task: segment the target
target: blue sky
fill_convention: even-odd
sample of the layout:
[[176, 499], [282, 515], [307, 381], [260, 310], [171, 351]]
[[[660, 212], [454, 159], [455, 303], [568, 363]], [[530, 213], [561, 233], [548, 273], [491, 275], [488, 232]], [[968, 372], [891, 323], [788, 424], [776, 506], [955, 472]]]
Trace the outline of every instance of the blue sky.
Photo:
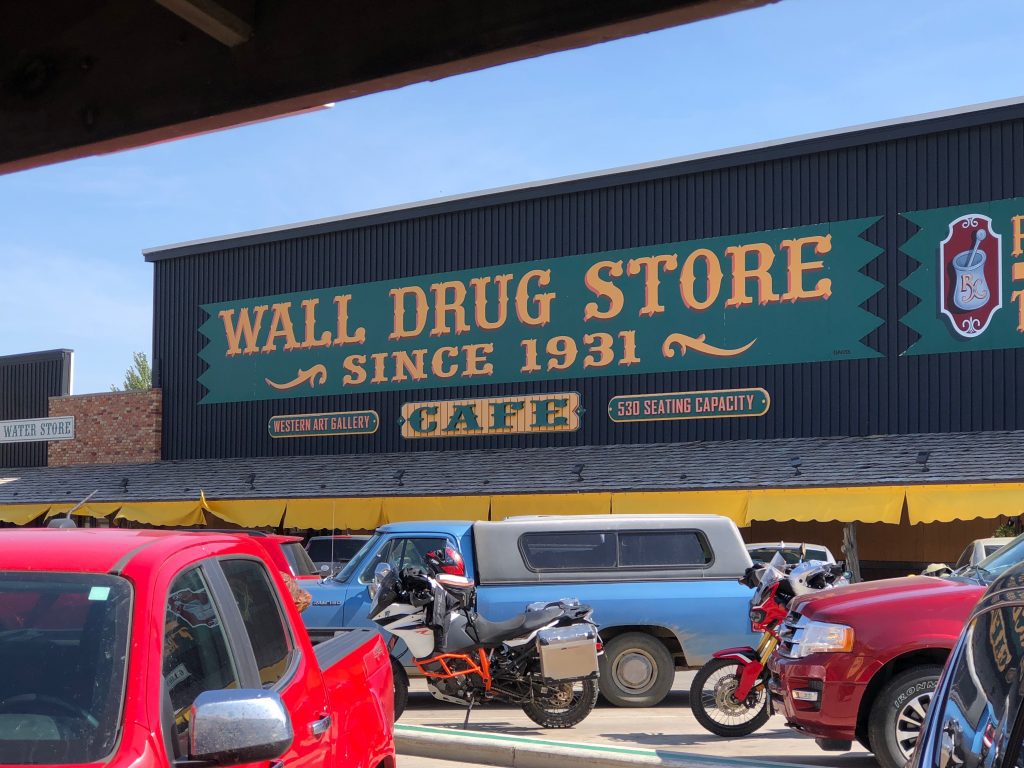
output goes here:
[[152, 273], [140, 254], [143, 248], [682, 155], [1021, 95], [1020, 0], [784, 0], [765, 8], [340, 103], [332, 109], [104, 157], [92, 158], [0, 177], [0, 355], [66, 346], [75, 349], [75, 393], [102, 391], [121, 380], [135, 350], [150, 352]]

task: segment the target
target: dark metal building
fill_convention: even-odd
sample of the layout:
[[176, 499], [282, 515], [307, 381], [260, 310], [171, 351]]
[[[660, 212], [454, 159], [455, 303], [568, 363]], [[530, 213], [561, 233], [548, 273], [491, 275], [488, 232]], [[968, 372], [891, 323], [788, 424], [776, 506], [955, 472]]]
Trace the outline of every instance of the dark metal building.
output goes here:
[[[1024, 196], [1024, 103], [1013, 102], [697, 157], [146, 251], [155, 268], [154, 345], [155, 383], [164, 390], [163, 458], [170, 459], [677, 442], [1011, 430], [1024, 429], [1024, 407], [1014, 393], [1024, 370], [1024, 335], [1017, 330], [1015, 196]], [[750, 326], [776, 338], [760, 357], [728, 359], [724, 368], [690, 348], [654, 371], [547, 378], [483, 380], [470, 384], [397, 388], [317, 395], [315, 383], [293, 389], [304, 396], [227, 395], [220, 403], [206, 385], [211, 353], [201, 356], [221, 306], [293, 293], [292, 322], [301, 326], [300, 298], [313, 291], [468, 270], [494, 275], [496, 266], [525, 269], [530, 262], [587, 254], [591, 264], [603, 252], [637, 248], [636, 254], [657, 254], [659, 244], [672, 244], [681, 265], [686, 251], [762, 240], [773, 244], [776, 295], [786, 286], [783, 237], [814, 237], [814, 226], [862, 220], [862, 237], [830, 228], [833, 250], [820, 257], [834, 284], [824, 317], [797, 322], [783, 313], [819, 304], [795, 299], [750, 310]], [[580, 426], [574, 431], [406, 439], [404, 403], [565, 392], [580, 394]], [[609, 417], [610, 400], [618, 396], [756, 389], [767, 391], [771, 408], [754, 417], [616, 421]], [[941, 258], [942, 238], [962, 213], [988, 220], [990, 300], [981, 310], [953, 307], [941, 279], [959, 279], [949, 262], [931, 266], [929, 253]], [[274, 416], [368, 411], [379, 413], [379, 427], [371, 434], [274, 439], [267, 426]], [[262, 386], [261, 366], [272, 358], [255, 347], [226, 361], [222, 381], [249, 375]], [[682, 322], [696, 315], [680, 306], [675, 273], [664, 270], [663, 302]], [[708, 341], [724, 321], [723, 339], [731, 334], [731, 310], [714, 307]], [[793, 353], [791, 346], [829, 344], [831, 332], [837, 340], [828, 353]], [[749, 251], [746, 267], [751, 291], [758, 291], [756, 251]], [[544, 336], [558, 333], [558, 305]], [[305, 356], [288, 370], [303, 373]], [[803, 282], [813, 286], [816, 275], [805, 271]], [[776, 237], [772, 230], [802, 228]], [[844, 267], [847, 252], [861, 254]], [[915, 232], [930, 241], [913, 245]], [[954, 325], [968, 323], [967, 335]]]
[[[60, 349], [50, 351], [4, 356], [0, 357], [0, 421], [48, 417], [48, 397], [70, 395], [72, 367], [72, 350]], [[45, 466], [47, 462], [47, 442], [24, 442], [8, 444], [0, 443], [0, 467], [8, 468]]]

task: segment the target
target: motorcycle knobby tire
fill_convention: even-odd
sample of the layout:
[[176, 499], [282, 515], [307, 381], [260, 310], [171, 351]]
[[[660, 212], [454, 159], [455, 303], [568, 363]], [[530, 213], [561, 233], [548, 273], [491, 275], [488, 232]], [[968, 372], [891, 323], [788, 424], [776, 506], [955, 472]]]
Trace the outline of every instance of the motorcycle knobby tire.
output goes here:
[[702, 691], [705, 684], [712, 674], [724, 668], [733, 667], [738, 668], [737, 662], [729, 659], [712, 659], [697, 671], [691, 686], [689, 699], [691, 710], [699, 724], [708, 731], [720, 737], [740, 737], [748, 735], [760, 729], [769, 719], [771, 712], [769, 697], [765, 695], [759, 712], [751, 719], [744, 723], [733, 725], [720, 723], [713, 719], [705, 708], [702, 699]]

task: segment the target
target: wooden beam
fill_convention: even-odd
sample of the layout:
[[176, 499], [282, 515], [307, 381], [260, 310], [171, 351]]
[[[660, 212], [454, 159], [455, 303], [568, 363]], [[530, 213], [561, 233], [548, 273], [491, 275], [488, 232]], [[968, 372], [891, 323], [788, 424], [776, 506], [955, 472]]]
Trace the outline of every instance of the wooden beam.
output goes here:
[[248, 41], [252, 36], [252, 26], [213, 0], [156, 0], [157, 3], [224, 45], [228, 47], [235, 47]]

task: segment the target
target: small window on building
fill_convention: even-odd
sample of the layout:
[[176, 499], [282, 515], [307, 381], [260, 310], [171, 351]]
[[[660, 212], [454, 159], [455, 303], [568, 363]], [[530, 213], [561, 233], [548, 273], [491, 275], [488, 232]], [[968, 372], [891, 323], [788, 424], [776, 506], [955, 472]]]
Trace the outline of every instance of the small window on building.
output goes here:
[[616, 567], [616, 534], [612, 532], [572, 532], [550, 533], [525, 533], [520, 539], [520, 548], [526, 564], [533, 571], [576, 571], [598, 569], [610, 569]]
[[621, 567], [647, 568], [670, 567], [702, 567], [711, 563], [713, 558], [710, 546], [703, 535], [696, 531], [670, 531], [661, 530], [642, 532], [619, 532], [619, 563]]
[[221, 564], [240, 612], [252, 646], [264, 689], [272, 687], [283, 677], [291, 661], [293, 646], [285, 626], [277, 593], [265, 569], [260, 563], [250, 560], [226, 560]]

